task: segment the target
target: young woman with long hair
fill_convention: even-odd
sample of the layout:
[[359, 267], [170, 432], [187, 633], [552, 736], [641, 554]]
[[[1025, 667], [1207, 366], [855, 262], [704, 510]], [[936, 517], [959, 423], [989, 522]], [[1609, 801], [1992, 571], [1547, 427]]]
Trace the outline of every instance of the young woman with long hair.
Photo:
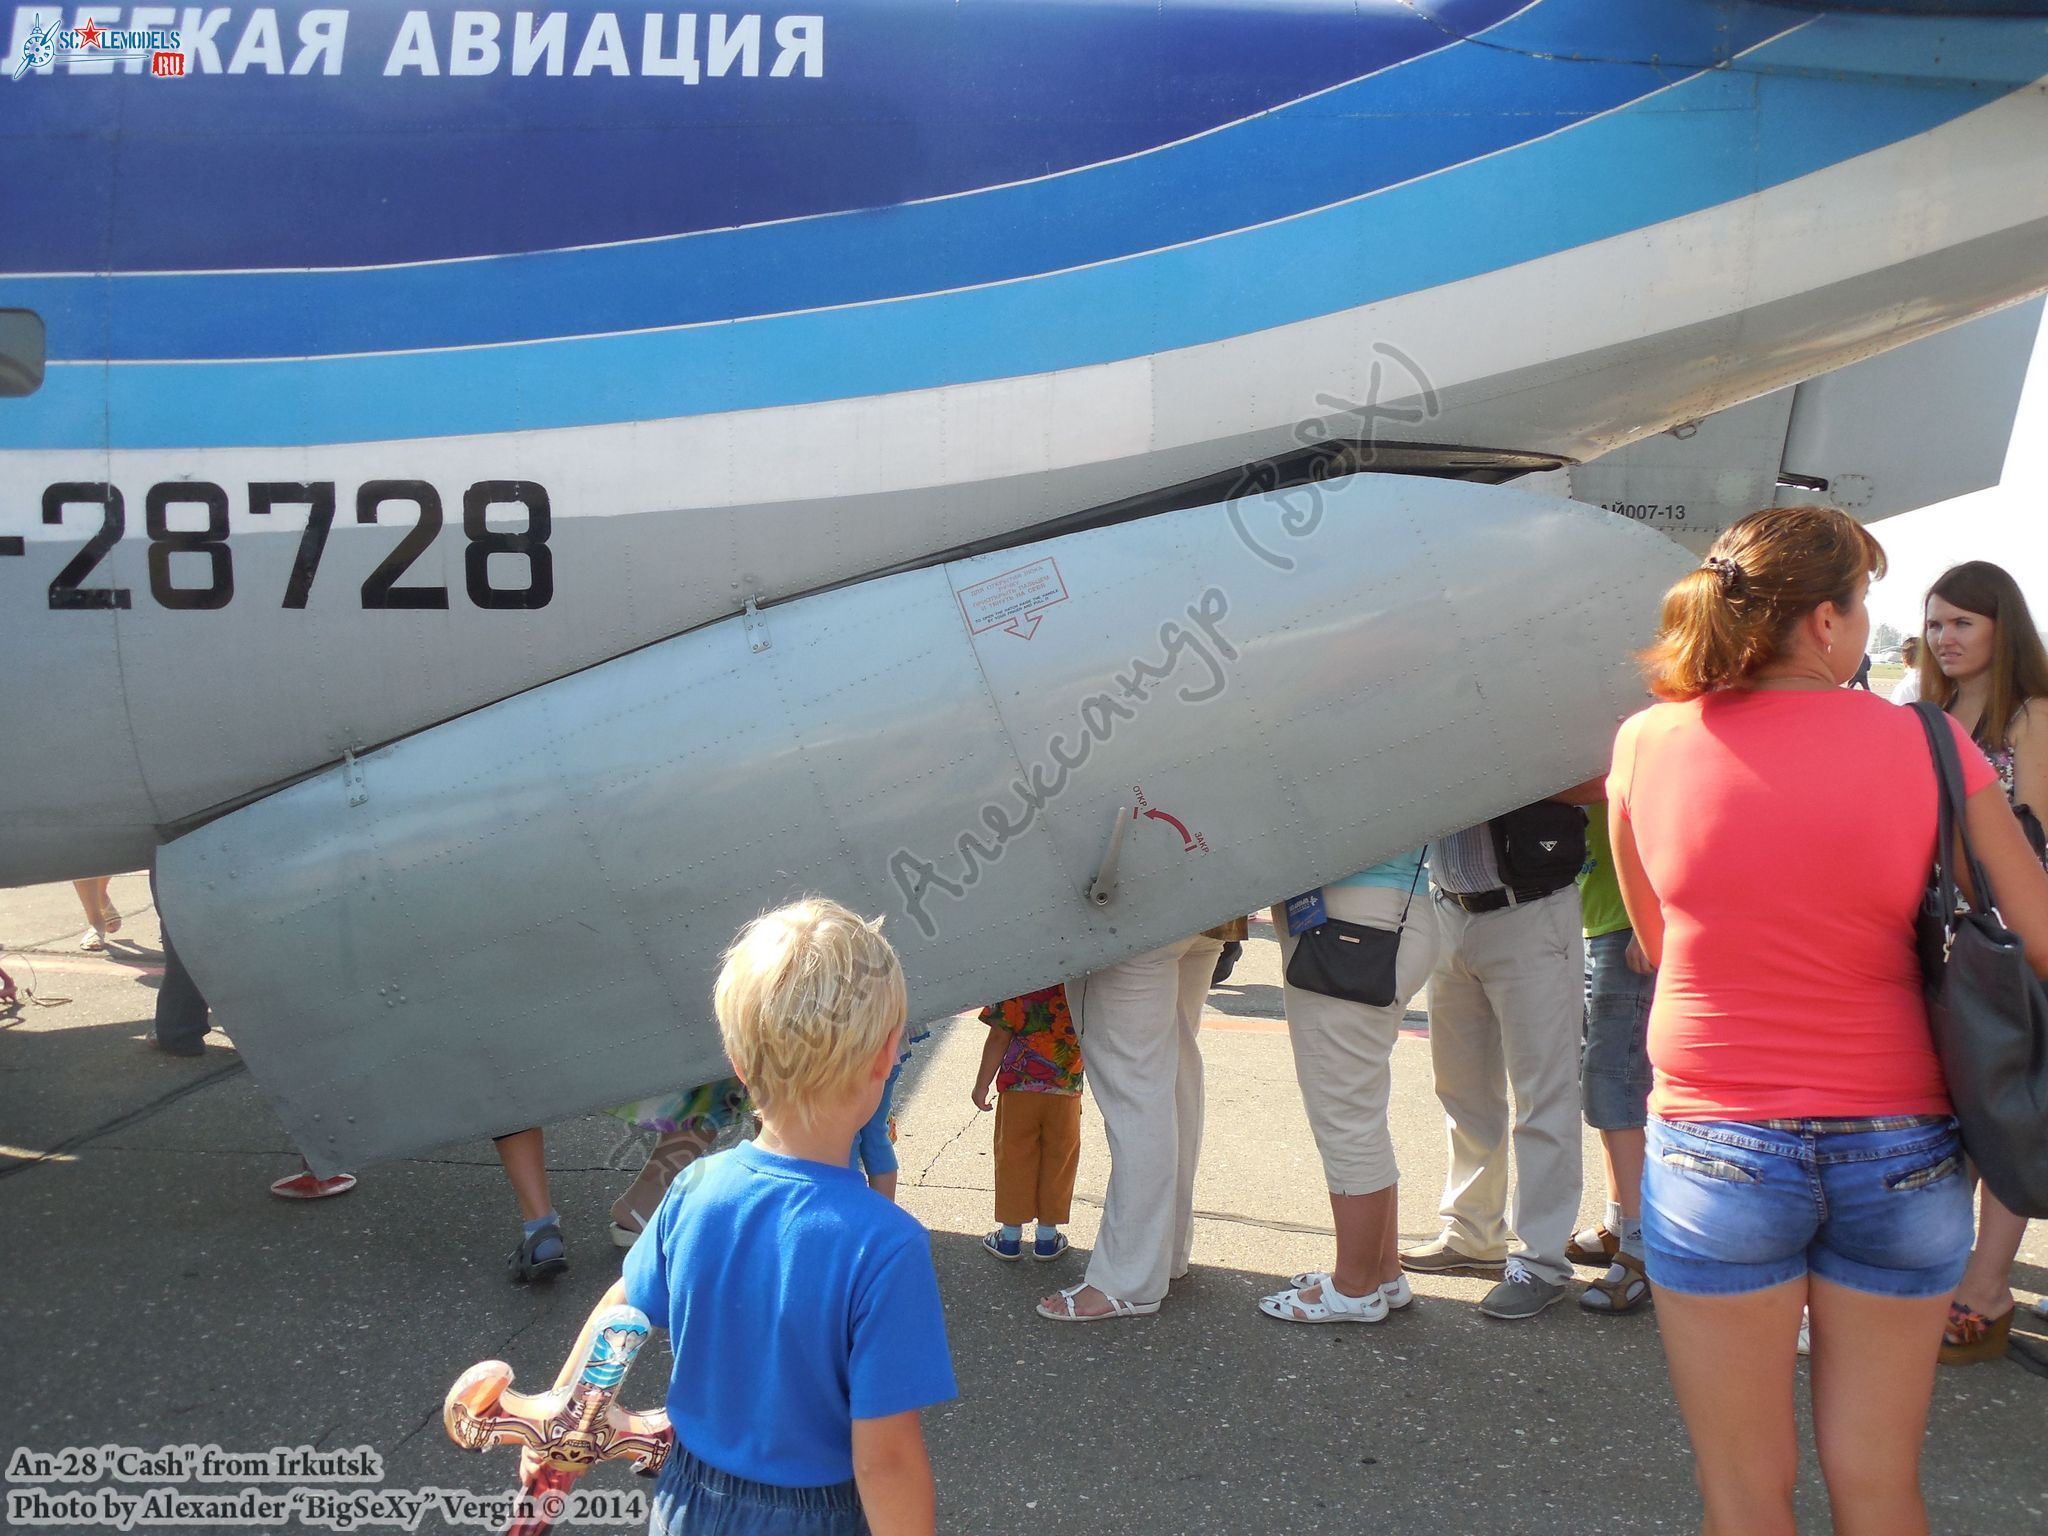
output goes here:
[[[1990, 562], [1972, 561], [1952, 567], [1933, 584], [1925, 602], [1925, 637], [1920, 664], [1922, 697], [1939, 703], [1990, 758], [2010, 803], [2036, 816], [2048, 815], [2048, 655], [2017, 583], [2005, 570]], [[1965, 1364], [2000, 1357], [2006, 1353], [2014, 1308], [2009, 1275], [2026, 1231], [2026, 1220], [2008, 1211], [1987, 1188], [1981, 1192], [1976, 1246], [1948, 1314], [1941, 1357], [1944, 1364]]]
[[[1918, 1469], [1943, 1317], [1967, 1258], [1971, 1221], [1970, 1181], [1926, 1016], [1913, 933], [1937, 838], [1936, 780], [1920, 720], [1863, 691], [1846, 690], [1868, 643], [1867, 589], [1885, 561], [1877, 541], [1840, 511], [1797, 506], [1744, 517], [1666, 597], [1660, 638], [1644, 659], [1657, 704], [1622, 725], [1609, 783], [1610, 837], [1628, 914], [1658, 978], [1648, 1032], [1654, 1075], [1643, 1190], [1643, 1243], [1675, 1391], [1693, 1443], [1707, 1536], [1791, 1536], [1798, 1464], [1795, 1353], [1803, 1306], [1811, 1315], [1811, 1392], [1817, 1447], [1837, 1530], [1849, 1536], [1926, 1536]], [[2048, 960], [2048, 885], [1983, 754], [1964, 752], [1968, 828], [2009, 921], [2041, 969]]]

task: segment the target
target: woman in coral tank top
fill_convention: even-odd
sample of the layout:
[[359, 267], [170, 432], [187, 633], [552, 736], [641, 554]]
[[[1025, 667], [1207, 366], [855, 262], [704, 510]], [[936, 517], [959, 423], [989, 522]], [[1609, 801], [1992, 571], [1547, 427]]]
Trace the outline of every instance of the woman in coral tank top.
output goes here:
[[[1864, 691], [1847, 690], [1867, 645], [1869, 579], [1885, 569], [1877, 541], [1841, 512], [1808, 507], [1762, 511], [1738, 522], [1666, 596], [1660, 638], [1644, 659], [1658, 703], [1622, 725], [1608, 787], [1611, 840], [1626, 906], [1658, 978], [1648, 1033], [1654, 1079], [1644, 1181], [1644, 1247], [1674, 1385], [1693, 1443], [1708, 1536], [1786, 1536], [1794, 1531], [1796, 1342], [1803, 1307], [1811, 1310], [1813, 1422], [1837, 1530], [1857, 1536], [1926, 1536], [1917, 1469], [1943, 1321], [1971, 1246], [1971, 1183], [1927, 1025], [1912, 932], [1936, 837], [1936, 783], [1920, 718]], [[2009, 922], [2039, 963], [2048, 956], [2048, 887], [1985, 757], [1952, 725], [1963, 761], [1969, 830]]]

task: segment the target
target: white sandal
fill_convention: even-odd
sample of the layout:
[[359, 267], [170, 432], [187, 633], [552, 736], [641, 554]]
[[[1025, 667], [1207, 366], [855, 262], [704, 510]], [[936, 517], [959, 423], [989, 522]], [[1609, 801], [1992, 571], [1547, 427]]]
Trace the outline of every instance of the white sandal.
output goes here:
[[104, 951], [105, 947], [104, 939], [100, 929], [95, 926], [88, 926], [78, 942], [79, 950], [89, 953], [96, 953]]
[[[1415, 1299], [1406, 1275], [1402, 1274], [1392, 1281], [1383, 1284], [1378, 1288], [1379, 1294], [1391, 1311], [1405, 1310]], [[1320, 1272], [1309, 1271], [1293, 1275], [1288, 1283], [1295, 1289], [1310, 1289], [1320, 1284], [1328, 1277]]]
[[1035, 1308], [1038, 1315], [1058, 1322], [1085, 1323], [1156, 1314], [1160, 1307], [1160, 1302], [1132, 1303], [1097, 1290], [1109, 1304], [1111, 1310], [1097, 1314], [1082, 1314], [1075, 1309], [1075, 1301], [1081, 1291], [1090, 1287], [1086, 1281], [1056, 1292], [1064, 1306], [1060, 1309], [1050, 1308], [1041, 1301]]
[[[1370, 1324], [1384, 1322], [1389, 1314], [1389, 1303], [1378, 1288], [1364, 1297], [1351, 1297], [1337, 1290], [1327, 1274], [1306, 1272], [1291, 1278], [1307, 1282], [1265, 1297], [1259, 1303], [1260, 1312], [1270, 1317], [1287, 1322], [1314, 1324], [1355, 1322]], [[1303, 1299], [1303, 1291], [1320, 1288], [1320, 1299], [1312, 1302]]]

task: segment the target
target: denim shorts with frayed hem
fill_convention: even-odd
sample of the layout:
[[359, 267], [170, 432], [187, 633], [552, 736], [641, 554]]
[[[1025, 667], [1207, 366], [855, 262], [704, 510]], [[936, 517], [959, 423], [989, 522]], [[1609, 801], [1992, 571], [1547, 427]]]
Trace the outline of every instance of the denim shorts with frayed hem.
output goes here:
[[1739, 1122], [1649, 1120], [1643, 1191], [1643, 1237], [1649, 1278], [1656, 1289], [1695, 1295], [1738, 1295], [1764, 1290], [1810, 1273], [1851, 1289], [1892, 1298], [1921, 1299], [1950, 1293], [1962, 1277], [1973, 1239], [1972, 1183], [1955, 1123], [1951, 1117], [1906, 1116], [1882, 1119]]
[[764, 1484], [708, 1466], [679, 1445], [673, 1446], [656, 1484], [648, 1536], [870, 1536], [854, 1481], [806, 1489]]
[[1586, 939], [1586, 1009], [1581, 1052], [1581, 1089], [1583, 1113], [1588, 1125], [1599, 1131], [1639, 1130], [1645, 1126], [1653, 1075], [1646, 1047], [1648, 1021], [1655, 988], [1655, 976], [1639, 974], [1628, 967], [1625, 954], [1634, 936], [1630, 928]]

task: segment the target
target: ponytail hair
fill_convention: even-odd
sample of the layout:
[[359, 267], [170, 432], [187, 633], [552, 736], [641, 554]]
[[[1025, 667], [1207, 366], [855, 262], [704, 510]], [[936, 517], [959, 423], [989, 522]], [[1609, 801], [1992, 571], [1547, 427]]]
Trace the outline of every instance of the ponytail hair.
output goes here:
[[1704, 563], [1674, 584], [1665, 595], [1658, 639], [1639, 659], [1652, 692], [1662, 700], [1681, 701], [1743, 682], [1780, 655], [1801, 619], [1825, 602], [1848, 608], [1864, 575], [1881, 576], [1887, 567], [1883, 549], [1865, 528], [1838, 510], [1816, 506], [1765, 509], [1748, 515], [1720, 534]]

